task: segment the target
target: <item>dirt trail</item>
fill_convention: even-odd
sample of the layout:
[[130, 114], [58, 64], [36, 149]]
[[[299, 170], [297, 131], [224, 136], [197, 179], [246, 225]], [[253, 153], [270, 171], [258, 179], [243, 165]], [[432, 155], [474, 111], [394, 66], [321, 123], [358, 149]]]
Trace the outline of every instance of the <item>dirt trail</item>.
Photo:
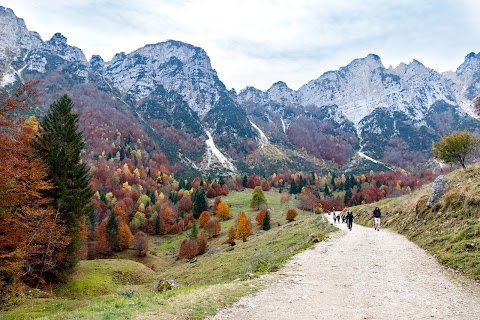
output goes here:
[[480, 291], [478, 285], [465, 285], [439, 265], [435, 259], [420, 248], [402, 236], [384, 229], [379, 231], [354, 224], [352, 232], [348, 230], [345, 224], [339, 224], [341, 231], [328, 240], [300, 254], [290, 261], [280, 272], [287, 275], [253, 296], [244, 297], [235, 304], [222, 310], [210, 319], [293, 319], [297, 320], [308, 319], [380, 319], [384, 320], [401, 319], [480, 319]]

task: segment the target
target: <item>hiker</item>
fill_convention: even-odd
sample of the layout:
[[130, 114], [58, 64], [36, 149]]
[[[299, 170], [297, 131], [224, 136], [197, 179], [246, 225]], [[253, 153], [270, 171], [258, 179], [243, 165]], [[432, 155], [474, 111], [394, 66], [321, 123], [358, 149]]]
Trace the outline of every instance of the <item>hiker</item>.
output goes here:
[[354, 217], [352, 212], [350, 211], [348, 211], [346, 216], [345, 217], [345, 221], [346, 219], [347, 226], [350, 231], [352, 230], [353, 220]]
[[333, 217], [333, 222], [336, 223], [336, 215], [335, 211], [332, 211]]
[[372, 216], [374, 220], [374, 226], [375, 230], [379, 231], [380, 225], [381, 216], [381, 212], [379, 208], [380, 207], [376, 207], [373, 212], [372, 215]]
[[337, 223], [340, 223], [341, 214], [339, 212], [337, 215]]

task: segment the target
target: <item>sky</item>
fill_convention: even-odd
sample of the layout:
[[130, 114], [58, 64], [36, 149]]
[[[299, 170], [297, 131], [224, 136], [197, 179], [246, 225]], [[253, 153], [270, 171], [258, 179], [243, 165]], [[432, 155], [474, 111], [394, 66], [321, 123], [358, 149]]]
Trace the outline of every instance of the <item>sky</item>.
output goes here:
[[350, 63], [353, 59], [366, 57], [370, 52], [379, 55], [385, 67], [396, 66], [402, 62], [408, 63], [415, 59], [427, 66], [440, 72], [455, 70], [470, 52], [480, 53], [480, 1], [476, 0], [258, 0], [133, 0], [0, 0], [0, 6], [12, 9], [18, 18], [23, 18], [29, 31], [37, 31], [45, 42], [59, 31], [68, 39], [68, 44], [81, 48], [88, 60], [94, 54], [101, 55], [105, 61], [110, 61], [117, 52], [130, 53], [148, 44], [163, 42], [170, 39], [185, 42], [204, 49], [210, 58], [212, 66], [228, 89], [234, 88], [238, 92], [247, 86], [252, 86], [265, 91], [278, 81], [282, 81], [295, 90], [312, 80], [319, 78], [324, 72], [335, 70]]

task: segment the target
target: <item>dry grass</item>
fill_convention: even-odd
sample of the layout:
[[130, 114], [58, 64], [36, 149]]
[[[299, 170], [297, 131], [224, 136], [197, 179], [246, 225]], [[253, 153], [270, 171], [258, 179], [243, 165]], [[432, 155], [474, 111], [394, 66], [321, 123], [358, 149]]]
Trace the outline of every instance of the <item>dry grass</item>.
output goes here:
[[465, 169], [458, 169], [445, 176], [447, 186], [441, 200], [430, 208], [425, 205], [431, 193], [431, 184], [425, 186], [411, 194], [397, 198], [384, 200], [377, 203], [353, 207], [357, 222], [371, 227], [371, 213], [375, 206], [380, 206], [383, 216], [382, 225], [403, 234], [423, 248], [435, 255], [439, 261], [449, 267], [466, 274], [473, 279], [480, 280], [480, 164], [476, 164]]

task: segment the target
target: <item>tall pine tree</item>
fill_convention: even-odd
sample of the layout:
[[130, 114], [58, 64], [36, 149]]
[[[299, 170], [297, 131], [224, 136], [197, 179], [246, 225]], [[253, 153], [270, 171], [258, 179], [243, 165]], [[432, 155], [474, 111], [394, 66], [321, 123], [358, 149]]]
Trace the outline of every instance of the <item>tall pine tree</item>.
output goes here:
[[78, 261], [82, 243], [82, 232], [85, 227], [85, 218], [92, 207], [90, 201], [93, 194], [90, 184], [91, 179], [87, 165], [81, 159], [80, 155], [84, 145], [83, 136], [78, 127], [79, 116], [73, 112], [73, 103], [67, 95], [63, 95], [50, 106], [50, 110], [43, 119], [40, 125], [40, 130], [33, 145], [38, 155], [48, 168], [48, 176], [54, 184], [52, 195], [56, 207], [67, 228], [67, 233], [72, 239], [67, 248], [67, 254], [61, 262], [59, 272], [65, 272], [74, 268]]

